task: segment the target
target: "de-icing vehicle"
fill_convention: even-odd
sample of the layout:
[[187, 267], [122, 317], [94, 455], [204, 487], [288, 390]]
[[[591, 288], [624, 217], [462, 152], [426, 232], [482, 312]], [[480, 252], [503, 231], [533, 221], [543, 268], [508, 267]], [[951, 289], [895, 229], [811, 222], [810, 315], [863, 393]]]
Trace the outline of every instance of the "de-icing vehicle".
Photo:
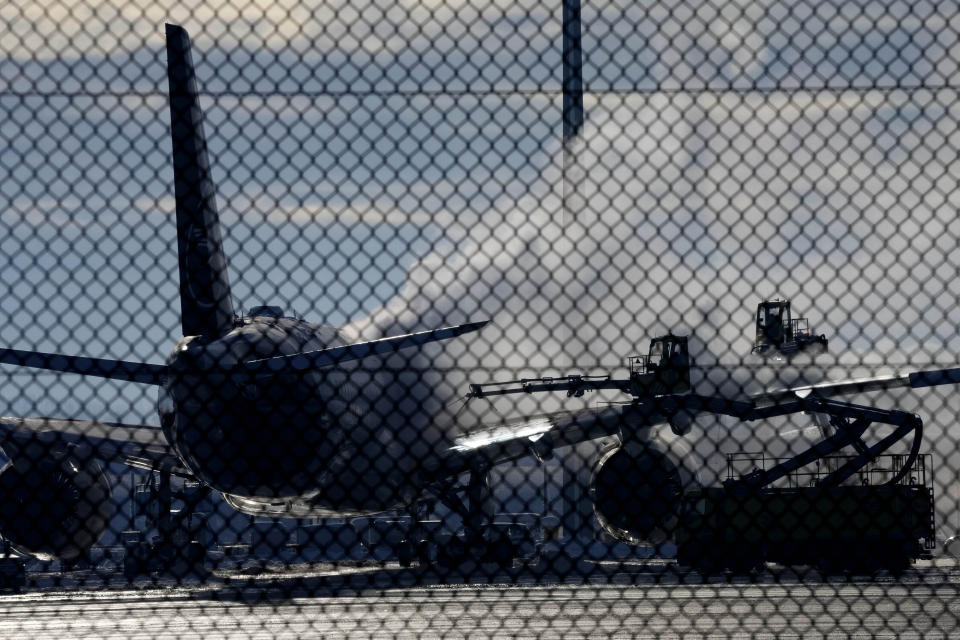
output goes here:
[[[857, 455], [829, 480], [839, 484], [904, 436], [913, 434], [913, 445], [895, 480], [909, 474], [918, 455], [922, 422], [915, 414], [838, 401], [836, 396], [895, 387], [922, 387], [960, 382], [960, 369], [943, 369], [774, 390], [750, 397], [727, 398], [691, 386], [687, 339], [671, 334], [653, 341], [648, 356], [632, 360], [628, 378], [575, 376], [472, 387], [471, 396], [564, 390], [573, 397], [592, 389], [616, 389], [631, 398], [622, 404], [530, 415], [465, 429], [445, 406], [456, 396], [446, 381], [450, 367], [438, 368], [422, 348], [432, 342], [474, 339], [486, 322], [471, 322], [447, 328], [407, 327], [418, 331], [360, 342], [345, 330], [286, 316], [280, 307], [265, 304], [241, 316], [234, 311], [188, 36], [180, 26], [166, 25], [182, 333], [162, 365], [0, 348], [0, 363], [151, 385], [157, 388], [157, 426], [59, 417], [0, 417], [0, 448], [10, 460], [0, 472], [0, 535], [18, 552], [71, 562], [89, 551], [109, 524], [114, 505], [106, 464], [117, 463], [160, 472], [159, 558], [174, 563], [181, 552], [170, 514], [172, 474], [190, 481], [196, 500], [183, 495], [184, 513], [207, 492], [218, 492], [233, 508], [254, 516], [302, 518], [343, 517], [415, 509], [424, 501], [439, 502], [463, 517], [467, 544], [450, 544], [441, 556], [445, 564], [479, 558], [504, 563], [516, 553], [512, 541], [499, 535], [487, 506], [492, 495], [487, 479], [491, 467], [532, 455], [546, 457], [563, 446], [607, 437], [619, 442], [593, 469], [592, 495], [601, 524], [614, 536], [632, 543], [658, 543], [676, 535], [684, 509], [684, 496], [698, 476], [689, 455], [660, 436], [663, 424], [679, 435], [688, 434], [696, 414], [711, 413], [752, 421], [807, 411], [827, 416], [833, 432], [791, 465], [851, 446]], [[402, 558], [433, 561], [413, 522]], [[889, 425], [893, 433], [870, 443], [871, 425]], [[767, 475], [745, 483], [746, 490], [764, 486]]]
[[810, 333], [808, 320], [804, 318], [791, 318], [791, 305], [788, 300], [774, 299], [763, 301], [758, 305], [756, 319], [756, 336], [753, 352], [766, 355], [788, 356], [796, 353], [814, 349], [825, 350], [827, 346], [827, 338], [824, 334], [815, 335]]
[[[628, 357], [628, 377], [570, 375], [560, 378], [535, 378], [471, 385], [468, 399], [563, 390], [570, 396], [582, 396], [586, 391], [619, 390], [634, 397], [621, 411], [638, 415], [640, 424], [668, 423], [676, 434], [686, 434], [696, 413], [711, 413], [752, 421], [799, 413], [816, 414], [825, 421], [820, 430], [823, 438], [791, 457], [775, 459], [757, 453], [762, 463], [739, 477], [730, 472], [722, 487], [685, 487], [665, 464], [650, 466], [649, 458], [624, 453], [637, 450], [636, 433], [621, 430], [622, 447], [600, 459], [590, 487], [596, 518], [607, 532], [626, 543], [640, 544], [656, 537], [654, 530], [668, 522], [671, 536], [677, 543], [679, 563], [705, 570], [724, 569], [749, 570], [768, 560], [785, 564], [815, 564], [828, 570], [889, 568], [900, 571], [913, 559], [927, 557], [935, 543], [932, 476], [929, 456], [921, 456], [922, 419], [914, 414], [833, 400], [829, 396], [903, 386], [915, 388], [959, 381], [960, 370], [932, 371], [823, 384], [763, 393], [746, 400], [699, 394], [691, 385], [688, 337], [670, 334], [652, 339], [648, 355]], [[789, 303], [785, 301], [761, 302], [758, 318], [771, 309], [789, 324]], [[887, 451], [907, 437], [912, 437], [907, 454], [891, 454]], [[765, 334], [768, 339], [804, 339], [797, 331]], [[649, 500], [650, 485], [663, 486], [658, 500]], [[868, 445], [870, 430], [885, 433]], [[650, 455], [646, 442], [639, 447]], [[848, 447], [852, 455], [840, 455]]]

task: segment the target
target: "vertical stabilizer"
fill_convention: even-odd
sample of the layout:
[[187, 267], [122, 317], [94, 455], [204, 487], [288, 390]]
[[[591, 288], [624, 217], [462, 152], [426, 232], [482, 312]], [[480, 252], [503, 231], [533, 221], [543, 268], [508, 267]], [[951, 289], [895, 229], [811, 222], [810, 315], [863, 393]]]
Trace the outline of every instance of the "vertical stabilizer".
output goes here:
[[213, 338], [223, 335], [232, 328], [234, 315], [214, 193], [202, 124], [202, 113], [199, 105], [196, 79], [191, 55], [189, 38], [183, 27], [167, 24], [166, 31], [176, 206], [182, 323], [183, 335], [201, 335]]

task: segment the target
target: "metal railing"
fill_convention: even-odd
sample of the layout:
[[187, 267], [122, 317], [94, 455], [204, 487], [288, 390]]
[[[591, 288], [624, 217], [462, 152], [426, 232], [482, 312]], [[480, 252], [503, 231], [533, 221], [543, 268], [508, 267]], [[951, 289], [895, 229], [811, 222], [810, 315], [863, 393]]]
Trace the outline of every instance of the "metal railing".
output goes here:
[[634, 355], [628, 357], [628, 367], [630, 375], [644, 375], [652, 371], [650, 356], [646, 355]]
[[[905, 454], [884, 454], [879, 456], [867, 467], [855, 474], [843, 484], [876, 486], [887, 482], [901, 471], [909, 456]], [[795, 488], [815, 486], [819, 480], [840, 468], [856, 456], [827, 456], [811, 464], [789, 473], [777, 485]], [[762, 452], [736, 452], [727, 454], [727, 463], [726, 480], [731, 481], [736, 480], [748, 473], [759, 470], [764, 471], [790, 459], [786, 457], [771, 457]], [[930, 470], [933, 466], [931, 453], [918, 456], [911, 473], [903, 478], [898, 484], [932, 488], [933, 480]]]

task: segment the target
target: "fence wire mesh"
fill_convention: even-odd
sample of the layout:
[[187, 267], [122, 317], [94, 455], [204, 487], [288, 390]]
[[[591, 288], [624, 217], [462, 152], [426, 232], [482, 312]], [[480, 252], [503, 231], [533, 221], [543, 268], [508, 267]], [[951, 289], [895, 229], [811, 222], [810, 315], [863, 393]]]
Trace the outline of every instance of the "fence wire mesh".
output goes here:
[[955, 637], [958, 632], [960, 301], [960, 14], [956, 1], [686, 2], [380, 0], [124, 4], [115, 0], [42, 3], [17, 0], [0, 5], [0, 415], [1, 586], [4, 636], [445, 637]]

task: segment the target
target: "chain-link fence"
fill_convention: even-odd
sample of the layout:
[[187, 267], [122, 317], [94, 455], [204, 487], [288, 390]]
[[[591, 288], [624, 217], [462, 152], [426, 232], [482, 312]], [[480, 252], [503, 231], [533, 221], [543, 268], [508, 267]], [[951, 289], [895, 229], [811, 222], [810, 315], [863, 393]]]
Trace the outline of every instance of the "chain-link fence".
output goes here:
[[0, 596], [4, 635], [141, 635], [530, 637], [734, 635], [776, 637], [953, 637], [958, 631], [960, 340], [960, 108], [960, 12], [955, 2], [464, 2], [433, 0], [132, 5], [116, 2], [38, 4], [17, 0], [0, 7], [0, 364], [0, 447], [8, 460], [0, 473], [0, 587], [23, 596]]

